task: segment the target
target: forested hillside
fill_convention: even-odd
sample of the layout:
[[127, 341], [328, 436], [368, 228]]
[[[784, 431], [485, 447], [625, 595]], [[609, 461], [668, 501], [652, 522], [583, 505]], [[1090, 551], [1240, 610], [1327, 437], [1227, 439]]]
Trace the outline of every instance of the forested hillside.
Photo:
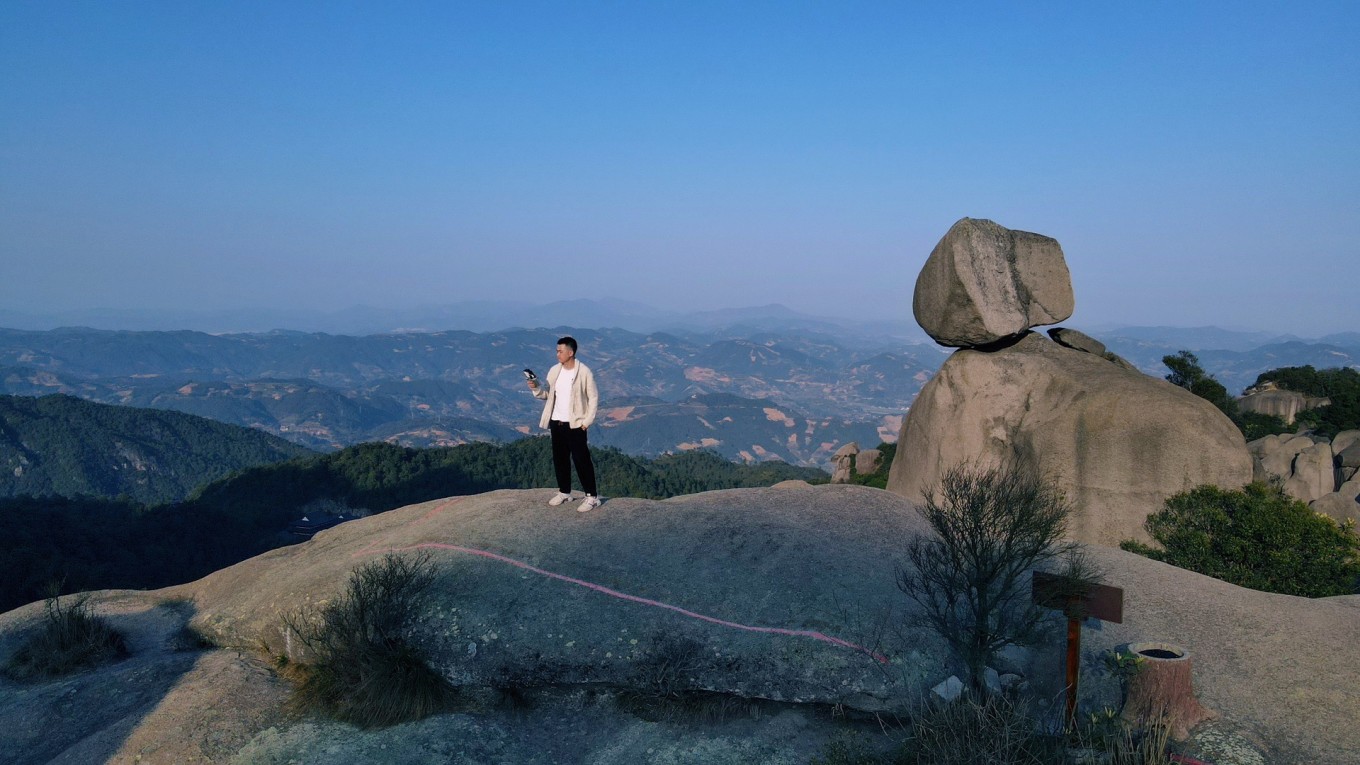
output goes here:
[[263, 432], [178, 412], [98, 404], [62, 394], [37, 398], [0, 395], [0, 496], [35, 495], [125, 497], [136, 503], [160, 503], [183, 499], [197, 487], [240, 470], [313, 453], [308, 449]]
[[[247, 470], [204, 487], [185, 502], [150, 507], [105, 499], [15, 498], [0, 500], [0, 538], [6, 539], [6, 554], [0, 561], [0, 612], [39, 598], [51, 582], [64, 581], [66, 591], [106, 588], [153, 588], [191, 580], [291, 541], [283, 532], [289, 523], [315, 508], [348, 508], [361, 514], [381, 512], [412, 503], [503, 488], [553, 487], [549, 439], [539, 436], [504, 445], [480, 444], [420, 450], [379, 443], [363, 444], [331, 454], [300, 458]], [[612, 449], [593, 449], [602, 495], [660, 498], [713, 489], [769, 485], [788, 478], [825, 479], [825, 472], [774, 462], [746, 465], [732, 463], [705, 450], [651, 459], [632, 457]]]

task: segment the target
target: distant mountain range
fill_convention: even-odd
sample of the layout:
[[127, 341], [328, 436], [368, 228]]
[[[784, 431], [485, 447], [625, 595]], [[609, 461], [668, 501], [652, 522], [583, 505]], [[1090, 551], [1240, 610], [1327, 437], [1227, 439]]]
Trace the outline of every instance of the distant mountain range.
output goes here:
[[412, 446], [439, 446], [486, 440], [508, 440], [535, 433], [541, 404], [525, 389], [521, 369], [533, 366], [546, 373], [557, 337], [572, 332], [581, 343], [581, 358], [597, 372], [604, 410], [591, 441], [647, 456], [708, 447], [731, 459], [781, 459], [794, 464], [819, 465], [848, 440], [872, 443], [894, 438], [903, 411], [946, 355], [938, 346], [803, 330], [700, 333], [672, 334], [557, 327], [482, 333], [463, 331], [347, 336], [281, 331], [259, 334], [211, 335], [198, 332], [135, 332], [69, 328], [47, 331], [0, 330], [0, 392], [29, 395], [59, 392], [103, 402], [178, 410], [267, 431], [312, 448], [333, 449], [368, 440], [385, 440]]
[[62, 394], [37, 398], [0, 395], [0, 496], [33, 495], [124, 497], [139, 503], [158, 503], [182, 500], [195, 488], [243, 469], [313, 453], [308, 449], [261, 431], [176, 412], [138, 409], [94, 403]]
[[[0, 392], [27, 395], [60, 392], [96, 401], [177, 410], [270, 432], [310, 448], [328, 450], [373, 439], [421, 447], [510, 440], [535, 433], [540, 404], [526, 392], [520, 370], [528, 366], [546, 373], [556, 337], [570, 332], [582, 342], [581, 359], [595, 370], [602, 392], [602, 412], [591, 442], [646, 456], [708, 448], [732, 459], [824, 466], [831, 453], [850, 440], [867, 446], [895, 440], [901, 419], [917, 393], [950, 352], [899, 326], [808, 316], [781, 306], [676, 315], [621, 301], [567, 301], [546, 306], [499, 303], [460, 304], [442, 309], [446, 321], [490, 324], [516, 317], [525, 328], [343, 335], [288, 330], [218, 335], [185, 330], [167, 332], [87, 329], [0, 330]], [[1283, 366], [1360, 366], [1360, 332], [1339, 333], [1317, 341], [1215, 328], [1124, 327], [1088, 332], [1150, 375], [1166, 375], [1161, 358], [1187, 348], [1234, 394], [1252, 384], [1261, 371]], [[595, 325], [669, 323], [673, 330], [591, 329], [577, 317], [593, 318]], [[400, 318], [440, 318], [415, 311], [408, 317], [379, 312], [386, 325]], [[571, 319], [573, 324], [544, 327], [543, 319]]]
[[332, 312], [279, 309], [219, 311], [190, 311], [91, 309], [44, 314], [33, 314], [0, 309], [0, 327], [41, 331], [67, 327], [143, 331], [174, 331], [187, 329], [216, 334], [269, 332], [278, 329], [348, 335], [366, 335], [399, 332], [431, 333], [452, 330], [487, 332], [519, 328], [568, 325], [578, 327], [615, 328], [638, 332], [702, 333], [725, 332], [740, 336], [762, 330], [786, 333], [797, 330], [850, 335], [857, 339], [903, 338], [917, 343], [929, 340], [908, 314], [900, 320], [873, 320], [838, 318], [802, 313], [778, 304], [754, 307], [690, 312], [667, 311], [636, 302], [608, 299], [574, 299], [543, 304], [509, 301], [466, 301], [443, 305], [392, 309], [357, 306]]

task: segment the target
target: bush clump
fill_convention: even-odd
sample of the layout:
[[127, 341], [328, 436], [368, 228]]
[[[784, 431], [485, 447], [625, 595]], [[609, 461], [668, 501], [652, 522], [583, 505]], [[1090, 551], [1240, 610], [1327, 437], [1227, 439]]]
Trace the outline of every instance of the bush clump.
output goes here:
[[412, 644], [413, 632], [435, 576], [426, 553], [409, 559], [390, 554], [379, 560], [359, 567], [352, 572], [345, 593], [313, 614], [297, 612], [285, 618], [285, 626], [303, 643], [312, 662], [289, 667], [289, 673], [296, 683], [291, 705], [296, 712], [316, 710], [331, 717], [363, 727], [380, 727], [416, 720], [445, 709], [453, 699], [455, 689], [426, 663], [424, 653]]
[[5, 674], [16, 681], [57, 677], [127, 656], [129, 652], [123, 636], [109, 625], [107, 620], [93, 614], [86, 595], [75, 596], [64, 605], [60, 596], [54, 591], [45, 601], [46, 614], [40, 630], [18, 649], [5, 666]]
[[[934, 535], [920, 535], [909, 541], [906, 551], [910, 566], [897, 570], [897, 586], [921, 608], [911, 618], [915, 624], [929, 628], [945, 640], [965, 670], [972, 690], [986, 694], [985, 670], [1000, 649], [1010, 645], [1032, 645], [1041, 638], [1047, 613], [1030, 601], [1030, 572], [1066, 558], [1073, 562], [1080, 557], [1074, 544], [1062, 541], [1071, 507], [1055, 484], [1028, 464], [1010, 462], [993, 467], [968, 463], [949, 469], [938, 484], [928, 489], [920, 511], [933, 528]], [[1070, 579], [1086, 578], [1086, 574], [1074, 571]]]
[[952, 701], [935, 700], [925, 706], [897, 732], [899, 740], [886, 748], [861, 735], [843, 735], [832, 739], [810, 761], [810, 765], [1066, 765], [1097, 762], [1109, 765], [1169, 765], [1167, 726], [1155, 725], [1146, 730], [1130, 727], [1113, 715], [1093, 714], [1089, 723], [1066, 733], [1052, 731], [1025, 700], [1000, 694], [980, 695], [967, 693]]
[[1235, 491], [1207, 485], [1168, 498], [1163, 509], [1149, 516], [1144, 525], [1161, 550], [1129, 539], [1121, 543], [1121, 548], [1238, 585], [1262, 591], [1310, 597], [1323, 597], [1356, 593], [1360, 580], [1360, 539], [1352, 522], [1341, 524], [1286, 495], [1278, 486], [1257, 482]]

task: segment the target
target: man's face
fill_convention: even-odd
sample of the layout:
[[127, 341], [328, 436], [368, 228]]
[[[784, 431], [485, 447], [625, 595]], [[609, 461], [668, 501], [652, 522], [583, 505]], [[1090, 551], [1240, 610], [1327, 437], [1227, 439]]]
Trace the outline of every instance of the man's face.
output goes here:
[[558, 344], [556, 351], [556, 357], [560, 363], [565, 363], [574, 357], [574, 353], [569, 346], [562, 344]]

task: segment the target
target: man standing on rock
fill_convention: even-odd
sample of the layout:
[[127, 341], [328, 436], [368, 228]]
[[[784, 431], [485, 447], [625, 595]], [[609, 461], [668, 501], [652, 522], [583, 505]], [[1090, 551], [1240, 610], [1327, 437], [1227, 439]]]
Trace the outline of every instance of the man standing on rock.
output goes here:
[[576, 359], [577, 341], [569, 336], [558, 339], [556, 354], [559, 363], [553, 366], [547, 374], [547, 388], [541, 387], [536, 379], [530, 379], [527, 384], [535, 397], [546, 401], [539, 427], [550, 430], [553, 459], [559, 491], [547, 504], [554, 507], [571, 500], [571, 463], [574, 462], [585, 496], [578, 508], [578, 512], [585, 512], [600, 506], [593, 464], [588, 447], [586, 431], [595, 419], [598, 406], [598, 393], [591, 369]]

